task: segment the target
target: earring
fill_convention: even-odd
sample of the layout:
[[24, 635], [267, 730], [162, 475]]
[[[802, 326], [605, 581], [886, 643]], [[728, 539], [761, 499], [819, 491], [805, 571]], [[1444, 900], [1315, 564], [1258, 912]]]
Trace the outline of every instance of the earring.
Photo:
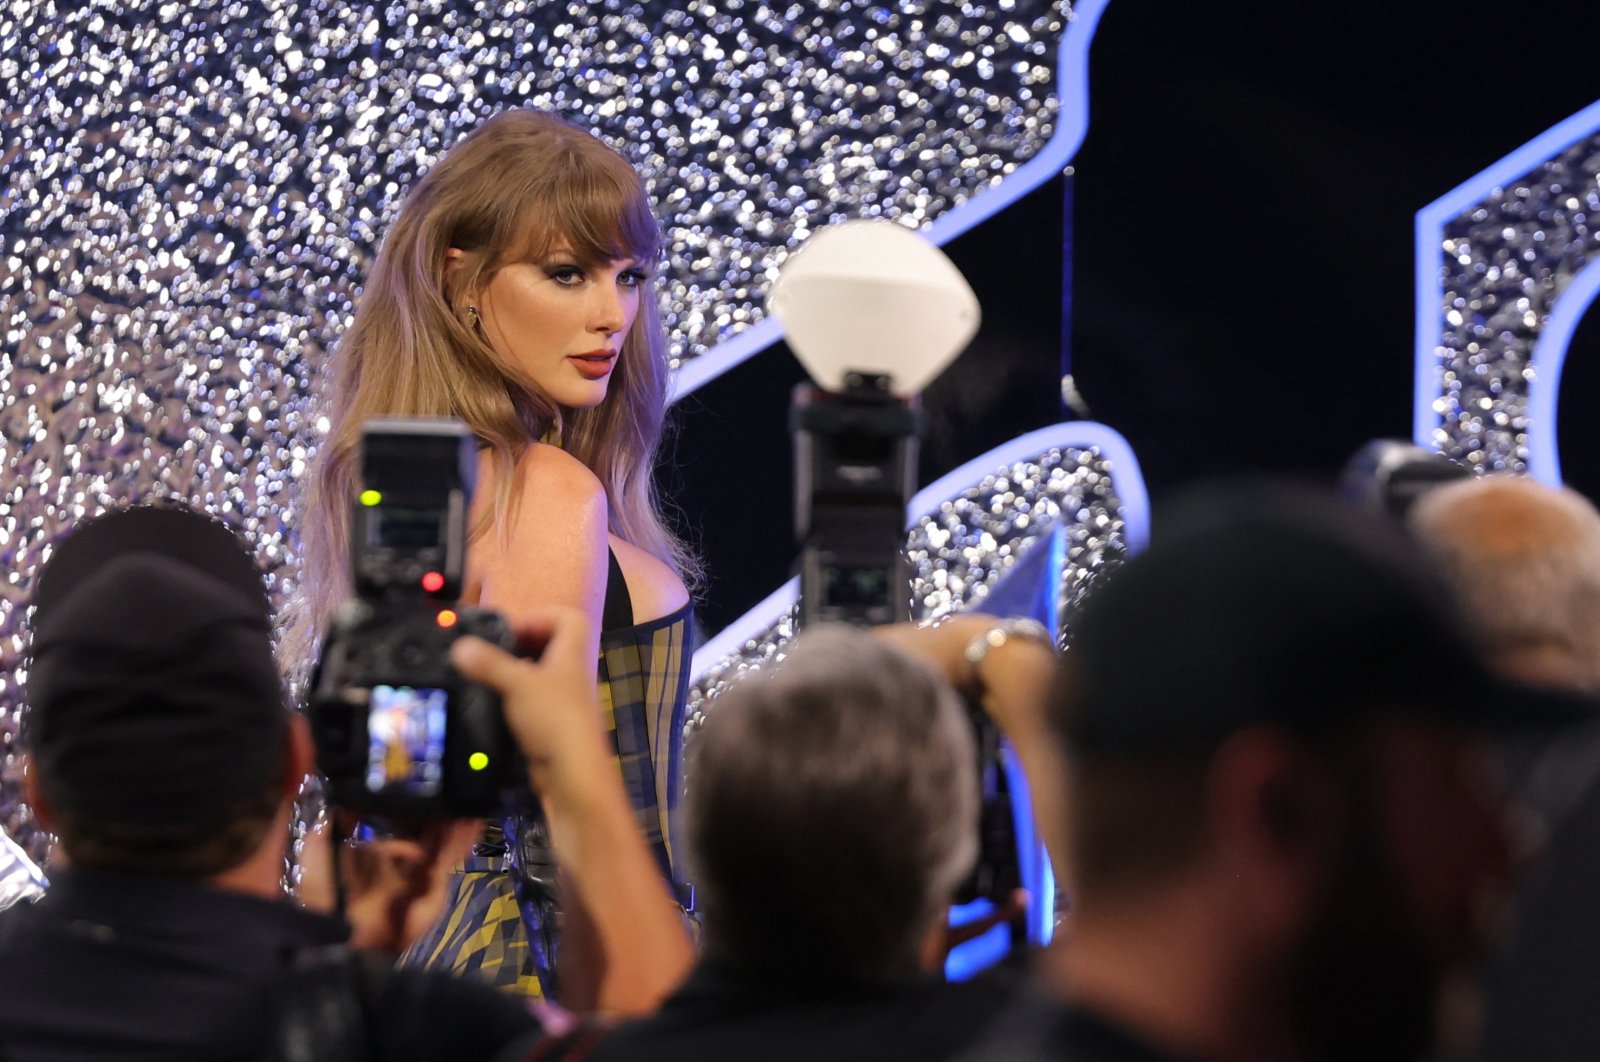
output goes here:
[[466, 309], [466, 317], [469, 328], [476, 330], [480, 325], [480, 315], [477, 308], [469, 305]]

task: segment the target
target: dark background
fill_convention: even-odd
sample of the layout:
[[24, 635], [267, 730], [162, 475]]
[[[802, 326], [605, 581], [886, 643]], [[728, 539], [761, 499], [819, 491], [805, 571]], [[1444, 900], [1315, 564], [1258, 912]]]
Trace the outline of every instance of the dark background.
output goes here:
[[[1336, 6], [1254, 0], [1202, 6], [1177, 0], [1110, 0], [1090, 53], [1090, 131], [1068, 177], [1056, 178], [945, 248], [981, 298], [985, 323], [970, 349], [927, 391], [921, 483], [1025, 431], [1063, 420], [1058, 378], [1070, 366], [1093, 416], [1126, 436], [1143, 468], [1158, 525], [1163, 501], [1195, 478], [1251, 470], [1331, 479], [1349, 455], [1370, 437], [1410, 437], [1413, 393], [1413, 220], [1417, 210], [1539, 133], [1600, 98], [1600, 3], [1493, 4], [1477, 0]], [[714, 634], [790, 575], [792, 490], [786, 416], [790, 389], [804, 376], [787, 348], [767, 351], [687, 397], [676, 409], [679, 432], [662, 480], [706, 560], [710, 581], [701, 594], [703, 627]], [[1600, 390], [1600, 324], [1591, 313], [1576, 335], [1563, 378], [1560, 440], [1567, 479], [1600, 498], [1600, 458], [1590, 456], [1583, 408]]]

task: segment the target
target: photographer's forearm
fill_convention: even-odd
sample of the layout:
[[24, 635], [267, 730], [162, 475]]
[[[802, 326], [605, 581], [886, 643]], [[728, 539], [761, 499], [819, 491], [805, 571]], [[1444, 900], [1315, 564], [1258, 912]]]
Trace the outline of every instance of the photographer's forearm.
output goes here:
[[583, 926], [570, 925], [564, 941], [562, 968], [579, 974], [574, 1009], [592, 1009], [615, 1015], [649, 1014], [685, 977], [695, 957], [677, 908], [642, 835], [612, 759], [604, 748], [565, 758], [560, 770], [535, 772], [564, 889], [569, 889], [568, 913]]
[[937, 626], [897, 624], [875, 629], [875, 634], [934, 665], [962, 695], [977, 700], [1015, 749], [1030, 790], [1037, 827], [1049, 851], [1058, 877], [1062, 873], [1065, 848], [1065, 762], [1045, 711], [1058, 665], [1054, 651], [1030, 638], [1009, 638], [985, 652], [975, 666], [967, 655], [975, 640], [1004, 622], [995, 616], [974, 612], [960, 614]]
[[980, 663], [976, 677], [981, 690], [981, 702], [986, 712], [999, 724], [1016, 753], [1028, 785], [1035, 822], [1050, 855], [1058, 881], [1066, 869], [1062, 862], [1065, 854], [1065, 764], [1060, 748], [1044, 712], [1057, 665], [1054, 653], [1028, 640], [1012, 640], [991, 651]]

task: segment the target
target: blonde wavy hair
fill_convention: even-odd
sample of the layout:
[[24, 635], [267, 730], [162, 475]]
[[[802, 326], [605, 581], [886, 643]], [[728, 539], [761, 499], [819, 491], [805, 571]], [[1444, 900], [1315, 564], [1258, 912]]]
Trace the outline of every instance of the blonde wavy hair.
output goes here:
[[[468, 320], [469, 293], [481, 290], [504, 265], [543, 258], [563, 242], [584, 268], [630, 257], [652, 271], [663, 241], [646, 189], [632, 165], [597, 138], [551, 115], [529, 110], [500, 112], [454, 146], [410, 191], [376, 258], [348, 331], [338, 345], [327, 401], [328, 433], [313, 464], [302, 531], [302, 593], [284, 646], [291, 661], [307, 661], [332, 612], [350, 592], [347, 565], [350, 510], [359, 473], [356, 457], [363, 422], [381, 416], [444, 415], [462, 419], [493, 455], [497, 492], [492, 510], [470, 531], [474, 539], [515, 517], [514, 467], [531, 442], [550, 434], [597, 476], [608, 495], [610, 531], [666, 562], [693, 587], [700, 572], [689, 550], [664, 526], [652, 470], [665, 418], [668, 380], [664, 334], [652, 285], [643, 285], [636, 319], [623, 342], [605, 401], [593, 409], [563, 409], [493, 348]], [[454, 247], [469, 252], [447, 276], [447, 252]]]

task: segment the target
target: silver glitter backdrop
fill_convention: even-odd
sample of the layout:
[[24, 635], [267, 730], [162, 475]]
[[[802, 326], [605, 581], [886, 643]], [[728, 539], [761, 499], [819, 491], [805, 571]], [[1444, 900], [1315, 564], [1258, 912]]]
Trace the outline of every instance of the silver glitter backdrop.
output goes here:
[[[1442, 419], [1430, 441], [1445, 454], [1479, 471], [1526, 470], [1529, 458], [1527, 407], [1528, 385], [1537, 369], [1531, 357], [1555, 301], [1577, 273], [1600, 254], [1600, 135], [1582, 139], [1515, 181], [1506, 184], [1446, 225], [1440, 250], [1441, 302], [1439, 306], [1442, 376], [1434, 410]], [[1539, 425], [1540, 432], [1552, 432], [1555, 425]]]
[[486, 115], [515, 104], [548, 107], [599, 131], [637, 162], [651, 184], [669, 235], [661, 297], [677, 360], [691, 358], [757, 320], [767, 281], [785, 253], [815, 227], [844, 216], [883, 215], [921, 224], [993, 184], [1037, 152], [1053, 131], [1056, 52], [1068, 5], [1027, 0], [960, 3], [620, 3], [280, 0], [10, 0], [0, 6], [0, 436], [0, 547], [7, 572], [0, 603], [0, 824], [37, 854], [44, 848], [15, 799], [22, 623], [33, 569], [72, 522], [125, 502], [166, 495], [197, 501], [245, 530], [259, 546], [280, 597], [293, 588], [294, 485], [318, 439], [312, 397], [326, 354], [348, 321], [362, 274], [405, 189], [441, 152]]
[[[921, 519], [909, 532], [907, 550], [914, 572], [913, 619], [928, 621], [981, 604], [990, 589], [1017, 563], [1034, 549], [1046, 548], [1058, 527], [1067, 538], [1057, 595], [1058, 625], [1064, 643], [1069, 640], [1072, 614], [1099, 575], [1124, 560], [1130, 549], [1128, 529], [1117, 487], [1117, 471], [1097, 447], [1051, 448], [1032, 458], [1001, 467]], [[696, 677], [690, 693], [685, 736], [690, 737], [703, 726], [714, 698], [742, 676], [782, 658], [784, 646], [795, 634], [795, 617], [791, 612]]]

